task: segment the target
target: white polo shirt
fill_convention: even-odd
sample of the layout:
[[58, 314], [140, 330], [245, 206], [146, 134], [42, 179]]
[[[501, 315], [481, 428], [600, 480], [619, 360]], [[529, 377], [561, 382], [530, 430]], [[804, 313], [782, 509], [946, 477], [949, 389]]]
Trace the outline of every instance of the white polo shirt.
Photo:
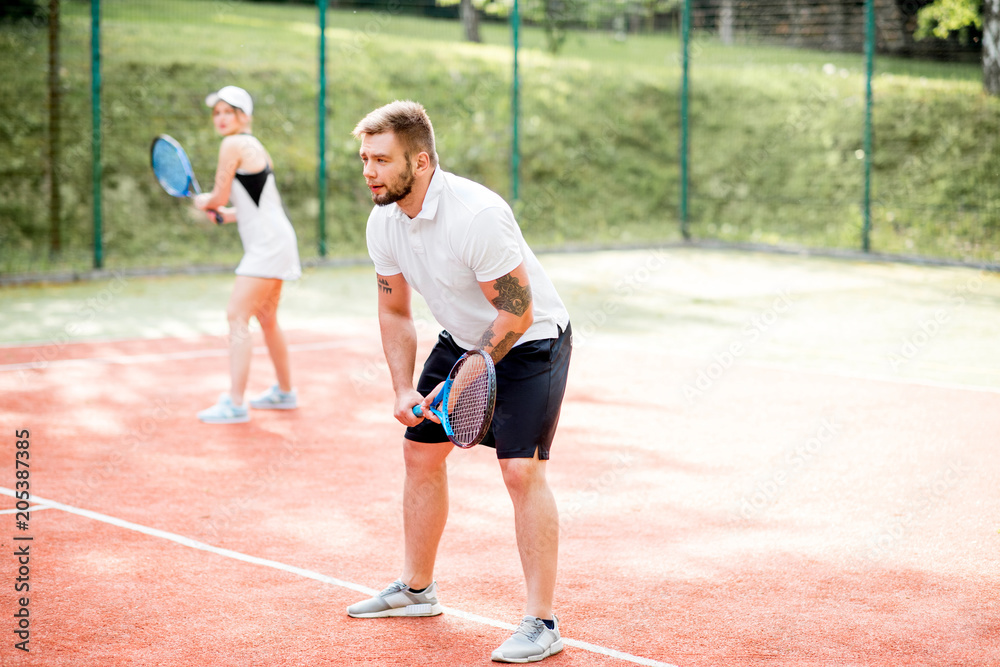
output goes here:
[[369, 217], [366, 232], [368, 249], [378, 274], [388, 276], [400, 274], [412, 288], [423, 296], [436, 320], [448, 331], [459, 345], [468, 349], [474, 348], [497, 315], [497, 310], [485, 297], [479, 284], [504, 276], [523, 262], [527, 269], [531, 288], [534, 322], [518, 343], [557, 337], [569, 322], [568, 312], [541, 265], [525, 241], [511, 209], [501, 197], [482, 185], [444, 171], [439, 167], [435, 169], [419, 215], [411, 220], [396, 204], [374, 207]]

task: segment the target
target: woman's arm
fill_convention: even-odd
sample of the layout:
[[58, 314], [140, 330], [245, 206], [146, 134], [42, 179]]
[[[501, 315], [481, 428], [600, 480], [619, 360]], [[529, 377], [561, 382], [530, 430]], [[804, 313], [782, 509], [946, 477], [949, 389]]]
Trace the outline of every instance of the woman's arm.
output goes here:
[[[218, 210], [229, 202], [233, 178], [243, 161], [243, 153], [241, 145], [241, 137], [237, 136], [224, 137], [220, 147], [219, 157], [212, 191], [194, 197], [194, 206], [201, 210]], [[224, 218], [228, 217], [223, 213]]]
[[[236, 211], [235, 207], [229, 206], [224, 206], [217, 209], [204, 210], [204, 212], [208, 220], [213, 223], [218, 224], [233, 223], [237, 222]], [[216, 213], [223, 218], [220, 223], [216, 217]]]

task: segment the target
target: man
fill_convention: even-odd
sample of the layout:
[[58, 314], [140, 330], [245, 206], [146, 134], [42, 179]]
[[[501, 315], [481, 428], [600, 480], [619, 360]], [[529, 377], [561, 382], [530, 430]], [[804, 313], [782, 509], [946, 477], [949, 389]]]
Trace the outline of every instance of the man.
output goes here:
[[[498, 662], [535, 662], [563, 650], [557, 620], [552, 610], [558, 551], [558, 517], [556, 504], [546, 479], [546, 466], [566, 384], [572, 342], [568, 313], [536, 257], [526, 244], [509, 206], [495, 192], [439, 168], [432, 125], [421, 104], [397, 101], [370, 112], [356, 127], [364, 176], [376, 205], [368, 220], [367, 243], [377, 274], [379, 319], [382, 342], [395, 393], [394, 417], [407, 427], [404, 438], [404, 563], [401, 577], [375, 597], [348, 607], [351, 617], [430, 616], [442, 613], [432, 572], [448, 512], [446, 458], [453, 448], [429, 407], [458, 356], [474, 347], [488, 352], [496, 364], [498, 389], [495, 418], [484, 444], [495, 447], [503, 478], [514, 507], [516, 535], [527, 589], [526, 612], [518, 630], [491, 655]], [[416, 388], [413, 384], [417, 341], [411, 306], [411, 290], [419, 292], [444, 330], [425, 363]], [[419, 404], [427, 418], [416, 417], [411, 408]]]

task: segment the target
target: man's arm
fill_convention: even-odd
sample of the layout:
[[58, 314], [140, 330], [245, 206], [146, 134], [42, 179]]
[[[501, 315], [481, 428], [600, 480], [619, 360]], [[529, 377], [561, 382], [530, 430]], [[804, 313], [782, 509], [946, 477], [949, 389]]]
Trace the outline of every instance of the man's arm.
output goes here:
[[493, 281], [480, 282], [480, 286], [485, 296], [497, 310], [497, 317], [483, 334], [477, 346], [490, 354], [495, 364], [501, 360], [533, 323], [533, 307], [531, 289], [526, 268], [523, 263], [509, 273]]
[[401, 274], [390, 276], [377, 275], [378, 289], [378, 315], [383, 349], [391, 377], [396, 399], [394, 409], [394, 417], [405, 425], [414, 425], [421, 420], [411, 412], [412, 407], [421, 401], [422, 397], [413, 386], [417, 340], [411, 307], [411, 289]]

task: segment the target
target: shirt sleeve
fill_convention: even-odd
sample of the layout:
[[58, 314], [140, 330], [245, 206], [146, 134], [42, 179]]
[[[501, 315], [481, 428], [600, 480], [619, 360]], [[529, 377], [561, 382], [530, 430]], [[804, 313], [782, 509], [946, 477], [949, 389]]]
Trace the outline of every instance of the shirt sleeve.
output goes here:
[[377, 273], [384, 276], [396, 275], [402, 272], [391, 251], [389, 242], [386, 236], [386, 221], [384, 216], [380, 215], [378, 209], [373, 209], [369, 217], [366, 229], [366, 239], [369, 255], [373, 262]]
[[498, 207], [490, 207], [477, 214], [468, 229], [466, 237], [460, 251], [463, 262], [472, 269], [478, 282], [489, 282], [509, 273], [522, 263], [521, 234], [512, 212], [508, 208]]

